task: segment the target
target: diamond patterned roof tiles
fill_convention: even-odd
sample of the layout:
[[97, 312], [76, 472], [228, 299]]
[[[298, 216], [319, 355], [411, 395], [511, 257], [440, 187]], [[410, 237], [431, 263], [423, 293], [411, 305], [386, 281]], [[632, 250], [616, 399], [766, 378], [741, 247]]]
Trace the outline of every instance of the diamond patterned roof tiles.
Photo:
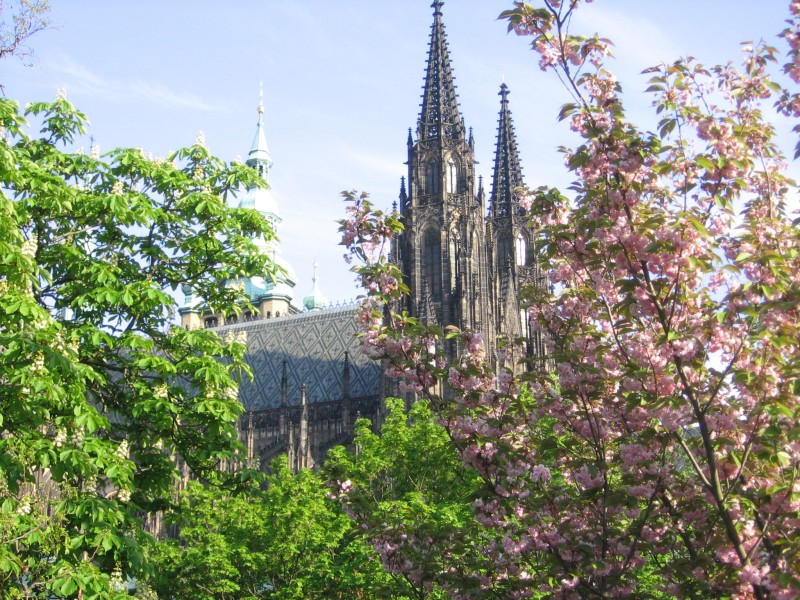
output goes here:
[[343, 373], [346, 351], [350, 354], [350, 397], [355, 398], [380, 395], [380, 366], [363, 355], [359, 341], [355, 336], [357, 329], [354, 317], [354, 305], [220, 327], [216, 330], [224, 336], [227, 331], [246, 331], [248, 348], [246, 359], [253, 371], [254, 381], [244, 380], [240, 387], [240, 398], [246, 410], [260, 410], [281, 407], [281, 380], [284, 360], [287, 365], [287, 402], [291, 406], [300, 404], [300, 389], [304, 382], [307, 386], [307, 399], [309, 403], [339, 400], [343, 398]]

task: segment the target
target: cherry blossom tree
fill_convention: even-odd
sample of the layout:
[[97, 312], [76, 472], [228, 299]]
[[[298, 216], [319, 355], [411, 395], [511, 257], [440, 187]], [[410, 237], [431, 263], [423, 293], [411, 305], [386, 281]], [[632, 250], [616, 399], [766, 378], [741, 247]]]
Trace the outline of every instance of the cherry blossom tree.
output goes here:
[[[402, 225], [398, 217], [377, 212], [364, 195], [347, 194], [352, 203], [341, 227], [367, 293], [360, 315], [365, 352], [389, 364], [390, 373], [402, 378], [404, 389], [429, 397], [464, 461], [484, 479], [487, 491], [473, 506], [479, 521], [503, 535], [491, 552], [497, 570], [519, 584], [511, 597], [554, 596], [563, 598], [652, 597], [800, 598], [800, 416], [799, 387], [800, 230], [786, 207], [796, 190], [769, 119], [775, 106], [787, 117], [800, 117], [800, 96], [790, 88], [800, 80], [800, 2], [792, 2], [784, 38], [790, 46], [786, 88], [778, 69], [778, 50], [763, 43], [745, 46], [742, 65], [704, 66], [689, 58], [650, 69], [650, 93], [659, 122], [657, 132], [642, 131], [626, 118], [619, 82], [605, 66], [610, 41], [571, 33], [567, 26], [580, 0], [541, 0], [533, 5], [519, 2], [501, 15], [516, 34], [529, 38], [543, 70], [558, 73], [572, 98], [559, 115], [583, 141], [565, 154], [574, 178], [572, 198], [549, 188], [519, 192], [540, 235], [541, 256], [550, 284], [526, 290], [531, 318], [547, 342], [549, 368], [534, 368], [521, 375], [502, 359], [490, 365], [480, 333], [433, 329], [392, 309], [405, 290], [399, 270], [381, 250]], [[446, 337], [459, 338], [463, 354], [450, 362], [444, 351]], [[455, 587], [454, 597], [474, 597], [475, 590]]]

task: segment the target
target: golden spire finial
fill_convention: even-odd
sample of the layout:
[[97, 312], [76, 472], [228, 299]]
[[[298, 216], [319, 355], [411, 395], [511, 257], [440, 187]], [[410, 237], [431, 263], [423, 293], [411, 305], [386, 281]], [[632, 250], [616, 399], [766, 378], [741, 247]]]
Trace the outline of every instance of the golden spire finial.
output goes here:
[[263, 81], [261, 81], [260, 84], [260, 91], [259, 102], [258, 111], [259, 115], [263, 115], [264, 111], [263, 98]]

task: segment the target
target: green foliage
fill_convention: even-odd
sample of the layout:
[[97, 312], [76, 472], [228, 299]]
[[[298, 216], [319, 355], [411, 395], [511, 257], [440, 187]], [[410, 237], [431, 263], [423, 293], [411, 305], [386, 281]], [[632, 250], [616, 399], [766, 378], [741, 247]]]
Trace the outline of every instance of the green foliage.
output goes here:
[[[237, 495], [192, 483], [181, 496], [179, 511], [172, 524], [179, 530], [176, 538], [158, 542], [151, 557], [154, 575], [145, 583], [161, 597], [177, 600], [348, 598], [447, 598], [452, 582], [467, 583], [486, 597], [503, 597], [503, 586], [482, 551], [500, 542], [498, 535], [487, 531], [473, 516], [472, 503], [483, 483], [477, 475], [463, 466], [444, 427], [437, 423], [426, 402], [420, 401], [406, 414], [402, 400], [388, 399], [389, 413], [379, 435], [373, 432], [369, 420], [358, 421], [354, 453], [342, 447], [333, 448], [322, 474], [306, 470], [293, 475], [284, 457], [275, 462], [263, 490], [251, 489]], [[419, 561], [426, 566], [413, 578], [392, 567], [399, 561]], [[425, 545], [404, 545], [402, 540], [426, 540]]]
[[266, 489], [231, 495], [193, 483], [182, 496], [180, 516], [176, 523], [180, 531], [176, 538], [157, 543], [153, 556], [154, 576], [151, 585], [162, 598], [194, 600], [265, 598], [285, 600], [311, 598], [391, 598], [390, 581], [373, 552], [358, 536], [354, 525], [330, 495], [328, 487], [319, 475], [309, 470], [304, 470], [295, 475], [289, 470], [285, 457], [273, 463], [274, 474], [268, 477]]
[[[380, 554], [384, 565], [395, 576], [398, 588], [414, 598], [448, 598], [447, 590], [454, 581], [477, 590], [483, 587], [485, 594], [502, 596], [500, 584], [486, 585], [496, 574], [486, 560], [484, 550], [500, 541], [495, 532], [488, 531], [474, 517], [472, 505], [484, 483], [477, 474], [464, 466], [445, 428], [437, 422], [427, 401], [418, 400], [406, 414], [403, 400], [387, 399], [388, 414], [379, 434], [374, 433], [368, 420], [360, 420], [357, 424], [355, 444], [358, 452], [352, 453], [341, 447], [332, 449], [325, 469], [339, 489], [348, 512], [352, 514]], [[409, 563], [415, 566], [410, 575], [407, 571]]]
[[[154, 159], [135, 149], [116, 149], [104, 157], [65, 150], [85, 132], [86, 118], [61, 95], [52, 103], [32, 103], [21, 113], [15, 101], [0, 100], [0, 317], [0, 597], [114, 597], [125, 579], [144, 570], [141, 515], [169, 505], [175, 471], [174, 455], [180, 455], [196, 476], [225, 484], [217, 466], [239, 452], [235, 424], [242, 409], [238, 402], [236, 378], [247, 373], [243, 343], [224, 342], [212, 331], [186, 331], [174, 325], [176, 302], [172, 294], [180, 284], [188, 284], [215, 309], [244, 306], [247, 300], [235, 289], [223, 286], [226, 278], [269, 273], [272, 265], [258, 251], [253, 239], [272, 236], [266, 221], [253, 211], [227, 209], [227, 199], [244, 185], [264, 185], [253, 171], [242, 165], [221, 163], [200, 144], [176, 152], [166, 160]], [[26, 117], [42, 123], [39, 138], [26, 133]]]

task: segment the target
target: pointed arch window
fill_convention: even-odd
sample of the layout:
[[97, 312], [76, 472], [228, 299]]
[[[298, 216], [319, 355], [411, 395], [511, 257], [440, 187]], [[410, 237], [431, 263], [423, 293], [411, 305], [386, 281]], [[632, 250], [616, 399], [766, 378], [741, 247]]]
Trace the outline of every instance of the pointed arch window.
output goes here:
[[455, 162], [452, 158], [448, 161], [447, 170], [447, 189], [448, 193], [453, 194], [457, 193], [458, 189], [458, 169]]
[[434, 229], [431, 229], [426, 232], [424, 239], [423, 254], [424, 276], [432, 299], [437, 300], [441, 299], [442, 288], [441, 287], [441, 240], [439, 232]]
[[440, 184], [441, 176], [439, 163], [436, 160], [432, 159], [427, 162], [425, 170], [425, 194], [434, 194], [440, 192]]
[[523, 233], [519, 232], [516, 238], [515, 249], [515, 261], [517, 266], [527, 266], [527, 240]]
[[497, 244], [497, 264], [500, 269], [505, 269], [509, 260], [511, 259], [512, 253], [511, 240], [505, 235], [500, 237]]

